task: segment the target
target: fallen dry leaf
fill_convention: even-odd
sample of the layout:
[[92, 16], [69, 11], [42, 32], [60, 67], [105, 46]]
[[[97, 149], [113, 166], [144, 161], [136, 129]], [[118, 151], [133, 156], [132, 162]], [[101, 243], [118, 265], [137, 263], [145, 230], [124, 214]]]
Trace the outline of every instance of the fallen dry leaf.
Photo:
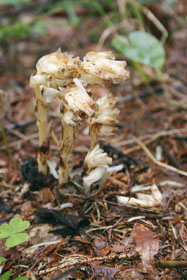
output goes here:
[[105, 256], [109, 253], [110, 249], [110, 245], [109, 247], [107, 243], [104, 239], [96, 238], [93, 243], [94, 245], [94, 250], [97, 256]]
[[142, 262], [142, 263], [147, 271], [153, 268], [154, 260], [154, 255], [158, 253], [159, 247], [159, 242], [158, 235], [152, 231], [147, 227], [146, 228], [143, 224], [137, 223], [135, 223], [132, 231], [132, 235], [135, 240], [136, 246], [136, 251], [140, 254]]
[[128, 268], [130, 269], [126, 269], [120, 273], [120, 276], [123, 277], [123, 280], [130, 280], [134, 279], [143, 280], [145, 279], [144, 276], [137, 271], [136, 268]]
[[114, 279], [115, 274], [118, 272], [118, 269], [116, 268], [109, 267], [101, 265], [97, 265], [97, 264], [93, 262], [92, 264], [91, 262], [91, 265], [93, 272], [95, 276], [99, 276], [100, 277], [99, 279], [103, 280], [107, 279], [110, 280]]

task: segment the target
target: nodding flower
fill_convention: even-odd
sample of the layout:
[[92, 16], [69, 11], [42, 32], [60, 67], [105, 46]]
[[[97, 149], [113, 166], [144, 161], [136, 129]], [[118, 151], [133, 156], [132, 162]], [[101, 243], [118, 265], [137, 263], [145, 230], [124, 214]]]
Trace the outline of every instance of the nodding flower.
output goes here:
[[98, 108], [95, 113], [94, 117], [92, 120], [93, 122], [102, 123], [100, 124], [110, 125], [118, 123], [119, 109], [115, 108], [114, 107], [118, 101], [118, 99], [113, 97], [110, 95], [104, 95], [96, 101]]
[[123, 80], [127, 80], [129, 76], [129, 72], [125, 69], [126, 65], [126, 61], [116, 61], [114, 55], [109, 51], [105, 52], [89, 52], [86, 54], [80, 67], [81, 69], [81, 79], [86, 81], [90, 84], [96, 84], [103, 85], [106, 83], [111, 83], [116, 84]]
[[77, 57], [74, 58], [72, 55], [66, 53], [62, 53], [59, 48], [57, 51], [50, 54], [46, 55], [39, 59], [36, 65], [37, 73], [31, 76], [30, 81], [30, 86], [34, 88], [38, 86], [42, 92], [44, 97], [44, 102], [49, 103], [57, 96], [61, 98], [62, 92], [61, 88], [69, 84], [73, 83], [73, 79], [77, 77], [79, 74], [80, 59]]
[[109, 157], [99, 146], [100, 145], [96, 145], [94, 148], [89, 151], [88, 152], [85, 158], [84, 163], [84, 168], [86, 171], [86, 176], [84, 176], [83, 181], [83, 183], [86, 188], [86, 192], [89, 192], [90, 190], [90, 186], [95, 183], [100, 184], [98, 185], [103, 184], [106, 179], [107, 175], [107, 171], [108, 165], [111, 165], [112, 163], [112, 158]]
[[80, 63], [80, 59], [77, 57], [74, 58], [72, 54], [62, 53], [60, 49], [57, 50], [57, 51], [50, 54], [44, 56], [40, 59], [39, 60], [36, 65], [38, 75], [39, 74], [44, 74], [50, 75], [54, 78], [62, 80], [68, 79], [72, 80], [74, 78], [78, 76]]
[[94, 106], [94, 102], [93, 100], [88, 94], [80, 81], [76, 78], [72, 81], [74, 81], [74, 85], [67, 87], [67, 90], [63, 97], [65, 107], [66, 106], [68, 106], [69, 110], [73, 112], [76, 115], [81, 116], [83, 112], [88, 117], [90, 117], [94, 114], [94, 110], [92, 108], [93, 104]]
[[108, 136], [112, 135], [115, 130], [114, 125], [118, 123], [118, 119], [119, 111], [115, 106], [119, 99], [115, 98], [114, 98], [110, 95], [104, 95], [103, 97], [99, 98], [96, 102], [97, 107], [96, 108], [94, 116], [88, 119], [88, 122], [90, 126], [91, 147], [93, 148], [96, 144], [98, 134], [100, 136]]

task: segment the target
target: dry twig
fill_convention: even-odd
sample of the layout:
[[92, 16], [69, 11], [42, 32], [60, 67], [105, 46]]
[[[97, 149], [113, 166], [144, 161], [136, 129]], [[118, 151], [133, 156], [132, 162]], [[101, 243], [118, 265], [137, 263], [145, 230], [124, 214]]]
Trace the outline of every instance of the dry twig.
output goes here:
[[117, 258], [118, 259], [130, 259], [130, 257], [125, 253], [118, 255], [113, 255], [98, 257], [89, 258], [83, 255], [73, 255], [69, 258], [64, 258], [61, 263], [57, 266], [52, 267], [48, 269], [42, 270], [39, 272], [40, 276], [45, 274], [59, 270], [64, 271], [67, 269], [70, 269], [76, 266], [87, 265], [85, 264], [91, 263], [97, 261], [109, 261]]
[[149, 158], [156, 164], [162, 167], [175, 172], [181, 175], [186, 176], [187, 176], [187, 172], [184, 171], [176, 168], [165, 163], [159, 161], [155, 159], [151, 152], [150, 151], [141, 140], [140, 140], [135, 137], [134, 136], [135, 141], [139, 144]]

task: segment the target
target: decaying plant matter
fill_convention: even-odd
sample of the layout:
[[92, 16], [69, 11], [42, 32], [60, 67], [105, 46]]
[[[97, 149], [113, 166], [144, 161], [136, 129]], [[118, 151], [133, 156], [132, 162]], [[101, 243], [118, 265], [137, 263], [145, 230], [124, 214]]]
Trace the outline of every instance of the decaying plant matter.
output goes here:
[[[118, 83], [122, 80], [126, 80], [129, 75], [128, 71], [125, 69], [126, 61], [116, 61], [112, 52], [89, 52], [84, 56], [82, 63], [78, 57], [74, 58], [71, 55], [58, 51], [41, 58], [36, 65], [37, 71], [36, 75], [31, 76], [30, 82], [30, 86], [34, 88], [36, 94], [37, 106], [37, 124], [39, 131], [39, 141], [38, 164], [39, 172], [47, 174], [47, 162], [49, 146], [47, 132], [47, 105], [57, 96], [61, 102], [61, 108], [60, 117], [62, 125], [62, 132], [60, 144], [60, 159], [58, 171], [59, 185], [62, 186], [68, 182], [70, 172], [71, 172], [73, 163], [72, 158], [72, 150], [74, 142], [75, 132], [75, 128], [84, 120], [90, 125], [91, 149], [85, 158], [84, 167], [86, 171], [86, 175], [83, 180], [86, 187], [90, 187], [93, 183], [98, 181], [103, 182], [107, 172], [107, 165], [111, 164], [111, 159], [97, 145], [97, 136], [110, 136], [114, 131], [113, 126], [117, 121], [119, 110], [115, 107], [117, 100], [110, 95], [106, 95], [96, 100], [92, 94], [90, 86], [94, 84], [103, 86], [107, 83]], [[95, 156], [94, 164], [90, 161]], [[100, 159], [103, 159], [102, 164], [100, 163]]]

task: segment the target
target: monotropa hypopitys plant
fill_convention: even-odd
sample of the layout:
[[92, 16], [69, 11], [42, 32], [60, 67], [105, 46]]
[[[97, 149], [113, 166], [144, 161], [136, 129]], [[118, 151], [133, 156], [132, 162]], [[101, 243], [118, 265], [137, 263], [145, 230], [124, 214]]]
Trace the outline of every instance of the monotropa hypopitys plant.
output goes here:
[[[84, 121], [89, 125], [91, 142], [90, 148], [84, 162], [85, 175], [83, 179], [83, 183], [89, 190], [91, 185], [98, 181], [103, 183], [107, 176], [107, 166], [112, 164], [112, 159], [98, 146], [98, 137], [104, 137], [111, 136], [114, 132], [114, 125], [117, 124], [119, 111], [115, 106], [118, 100], [109, 93], [96, 100], [91, 89], [91, 85], [98, 85], [103, 87], [107, 84], [116, 84], [123, 80], [126, 80], [129, 76], [129, 72], [125, 69], [126, 65], [126, 61], [116, 61], [114, 56], [111, 51], [101, 52], [90, 52], [86, 54], [82, 61], [78, 58], [66, 53], [62, 53], [60, 49], [55, 52], [40, 58], [36, 65], [37, 73], [30, 78], [30, 86], [35, 90], [36, 100], [37, 124], [39, 132], [39, 147], [37, 159], [39, 172], [45, 175], [48, 171], [47, 160], [48, 160], [49, 144], [47, 130], [47, 118], [48, 104], [52, 102], [54, 98], [59, 98], [61, 104], [61, 108], [59, 114], [62, 125], [62, 130], [60, 142], [60, 151], [58, 167], [58, 172], [59, 188], [63, 187], [68, 181], [73, 165], [73, 159], [72, 150], [75, 138], [75, 128]], [[94, 179], [95, 174], [97, 178]]]

